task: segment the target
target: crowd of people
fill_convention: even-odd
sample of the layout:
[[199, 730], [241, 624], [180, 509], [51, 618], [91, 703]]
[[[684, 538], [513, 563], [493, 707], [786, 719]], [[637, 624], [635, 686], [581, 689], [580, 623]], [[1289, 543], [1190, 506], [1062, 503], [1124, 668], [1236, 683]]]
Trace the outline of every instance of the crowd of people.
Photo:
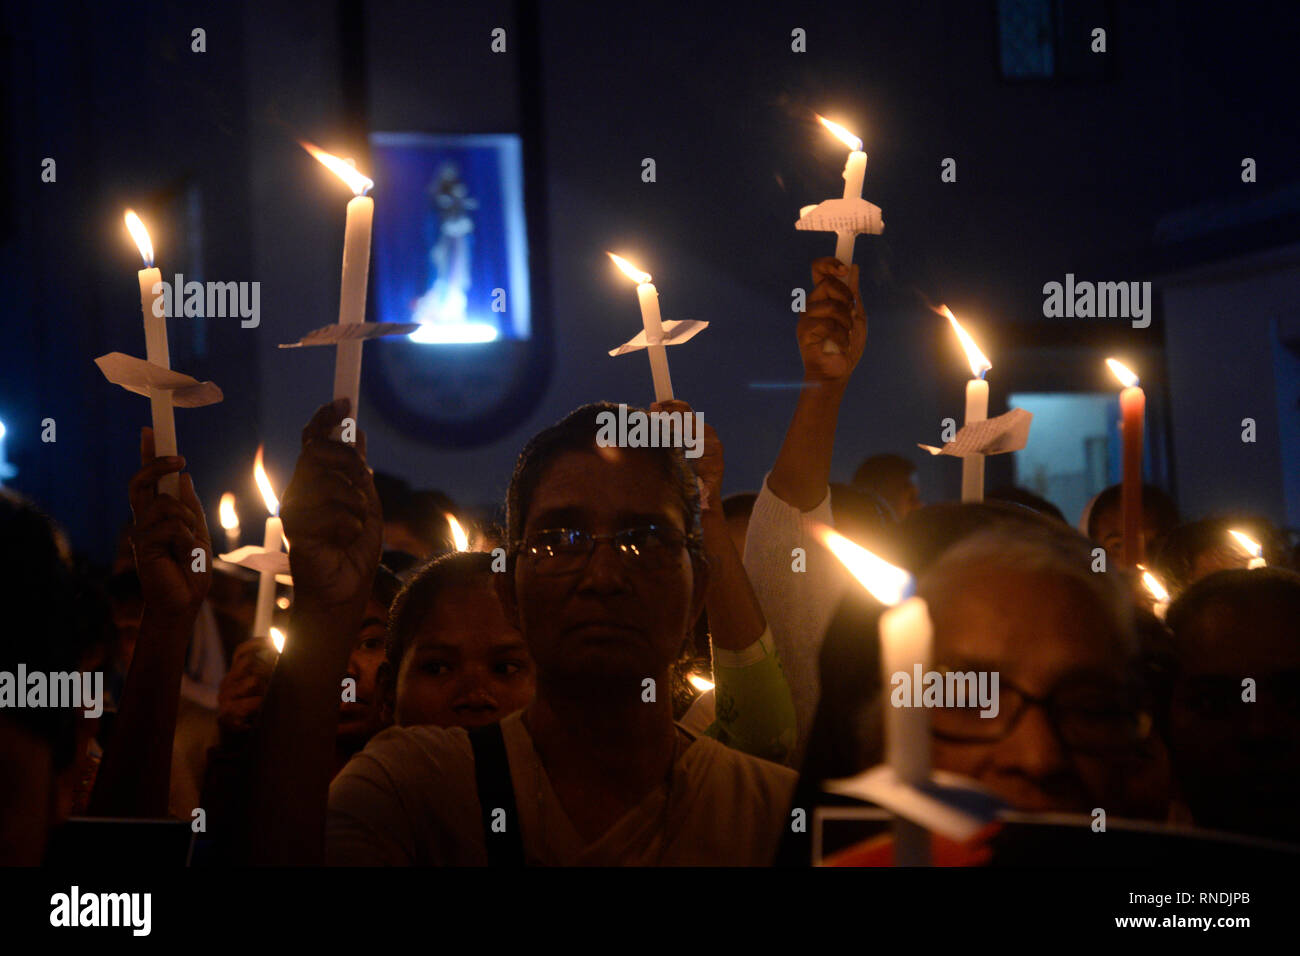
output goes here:
[[[808, 865], [807, 815], [823, 802], [822, 781], [853, 775], [882, 762], [888, 688], [880, 671], [876, 604], [819, 541], [828, 525], [912, 574], [933, 618], [935, 668], [999, 674], [999, 708], [990, 720], [969, 707], [939, 706], [931, 717], [932, 762], [1018, 811], [1075, 814], [1085, 828], [1099, 807], [1110, 816], [1299, 843], [1300, 713], [1292, 679], [1300, 668], [1300, 578], [1285, 536], [1259, 517], [1223, 514], [1184, 524], [1170, 496], [1151, 486], [1142, 497], [1147, 565], [1172, 594], [1166, 610], [1122, 559], [1119, 490], [1100, 492], [1075, 530], [1050, 503], [1021, 488], [991, 493], [982, 504], [922, 503], [908, 459], [888, 454], [867, 459], [848, 486], [829, 481], [839, 405], [866, 343], [856, 268], [822, 259], [796, 333], [805, 379], [778, 455], [757, 493], [723, 496], [723, 440], [710, 424], [701, 457], [687, 460], [678, 449], [604, 447], [595, 440], [604, 403], [584, 405], [525, 444], [509, 482], [501, 528], [481, 521], [474, 551], [454, 550], [444, 517], [454, 503], [369, 469], [364, 433], [351, 445], [330, 437], [350, 411], [346, 398], [322, 407], [309, 420], [281, 508], [293, 581], [281, 619], [288, 636], [282, 652], [252, 632], [252, 584], [239, 569], [193, 558], [214, 553], [208, 524], [183, 458], [155, 457], [147, 428], [127, 494], [133, 518], [111, 574], [98, 576], [74, 558], [58, 527], [30, 501], [0, 492], [0, 587], [16, 623], [0, 638], [0, 672], [104, 672], [109, 705], [98, 719], [69, 708], [0, 706], [0, 863], [36, 864], [69, 817], [194, 820], [196, 864], [436, 865]], [[1263, 545], [1265, 568], [1233, 544], [1227, 529], [1246, 530]], [[180, 474], [178, 496], [159, 493], [160, 478]], [[691, 411], [678, 401], [651, 410]]]

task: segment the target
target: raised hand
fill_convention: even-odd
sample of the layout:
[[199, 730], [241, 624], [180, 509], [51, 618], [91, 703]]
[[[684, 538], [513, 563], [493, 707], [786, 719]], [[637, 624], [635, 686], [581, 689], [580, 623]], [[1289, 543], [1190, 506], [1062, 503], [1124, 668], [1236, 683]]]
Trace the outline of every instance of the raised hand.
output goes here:
[[[866, 338], [866, 318], [858, 288], [858, 266], [845, 266], [832, 256], [815, 260], [812, 265], [814, 287], [798, 324], [796, 333], [807, 382], [845, 384], [863, 354]], [[829, 338], [839, 348], [838, 352], [823, 352], [823, 341]]]
[[363, 611], [381, 555], [382, 518], [379, 500], [365, 457], [365, 436], [358, 429], [356, 445], [330, 439], [330, 434], [349, 412], [349, 400], [342, 398], [319, 408], [302, 432], [302, 451], [283, 499], [281, 513], [289, 542], [296, 603], [308, 602], [315, 610], [348, 609], [359, 615]]
[[246, 731], [251, 729], [259, 712], [275, 666], [276, 653], [268, 638], [253, 638], [240, 644], [235, 650], [230, 669], [222, 680], [218, 692], [218, 723], [223, 731], [232, 732]]
[[[706, 508], [721, 508], [722, 486], [724, 469], [723, 446], [715, 429], [706, 423], [704, 427], [704, 437], [701, 457], [686, 459], [704, 486], [704, 499], [701, 504]], [[655, 402], [650, 406], [651, 412], [682, 413], [683, 417], [694, 414], [689, 404], [678, 399], [672, 399], [664, 402]]]
[[129, 533], [147, 612], [162, 619], [181, 621], [194, 618], [210, 587], [212, 554], [211, 541], [202, 507], [195, 493], [191, 476], [187, 473], [180, 474], [179, 499], [158, 493], [158, 483], [161, 476], [182, 471], [186, 463], [182, 457], [155, 458], [153, 430], [145, 427], [142, 431], [140, 450], [142, 467], [130, 481], [128, 492], [134, 520]]

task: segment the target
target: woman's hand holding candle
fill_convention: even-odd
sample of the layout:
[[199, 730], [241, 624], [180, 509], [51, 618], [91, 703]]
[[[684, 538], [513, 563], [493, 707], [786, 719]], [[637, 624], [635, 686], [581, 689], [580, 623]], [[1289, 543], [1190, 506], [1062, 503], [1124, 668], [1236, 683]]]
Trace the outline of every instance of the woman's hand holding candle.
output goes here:
[[[302, 432], [302, 449], [292, 478], [285, 492], [281, 510], [290, 547], [290, 564], [295, 586], [295, 606], [309, 604], [315, 609], [347, 609], [355, 612], [359, 624], [381, 555], [382, 515], [371, 472], [365, 461], [365, 434], [358, 429], [356, 445], [330, 440], [331, 431], [350, 413], [349, 401], [345, 397], [320, 407]], [[355, 628], [347, 635], [349, 642], [355, 635]]]
[[[210, 536], [201, 504], [197, 498], [190, 474], [180, 474], [179, 499], [159, 492], [162, 477], [180, 473], [186, 464], [181, 457], [155, 457], [153, 429], [145, 428], [142, 432], [140, 452], [142, 467], [129, 483], [129, 498], [134, 520], [130, 533], [147, 616], [184, 625], [184, 635], [187, 642], [194, 619], [210, 587], [212, 550]], [[203, 552], [202, 561], [193, 553], [197, 548]]]
[[[806, 383], [845, 384], [864, 352], [866, 337], [866, 318], [858, 288], [858, 266], [846, 266], [832, 256], [813, 261], [812, 270], [814, 286], [797, 327], [797, 334]], [[822, 346], [827, 339], [836, 343], [840, 352], [824, 353]]]

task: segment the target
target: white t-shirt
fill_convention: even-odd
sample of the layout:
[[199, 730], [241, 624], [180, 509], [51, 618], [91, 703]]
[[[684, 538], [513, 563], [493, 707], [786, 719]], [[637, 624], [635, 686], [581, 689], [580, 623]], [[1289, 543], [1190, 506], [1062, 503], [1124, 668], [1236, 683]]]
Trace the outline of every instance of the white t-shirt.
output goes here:
[[[501, 721], [519, 816], [526, 863], [540, 866], [769, 865], [788, 818], [796, 774], [789, 769], [727, 748], [710, 738], [697, 738], [682, 750], [671, 772], [671, 784], [660, 784], [596, 841], [588, 843], [579, 835], [553, 791], [519, 711]], [[337, 776], [330, 787], [326, 860], [335, 865], [429, 865], [480, 866], [488, 864], [471, 744], [464, 729], [423, 726], [390, 729], [376, 736]]]

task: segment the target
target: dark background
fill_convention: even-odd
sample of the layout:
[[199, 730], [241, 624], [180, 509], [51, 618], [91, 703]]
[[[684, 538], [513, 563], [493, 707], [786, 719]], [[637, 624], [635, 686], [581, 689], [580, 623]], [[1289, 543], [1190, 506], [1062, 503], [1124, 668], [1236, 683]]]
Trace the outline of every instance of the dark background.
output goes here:
[[[17, 489], [37, 499], [67, 527], [76, 545], [105, 557], [128, 514], [125, 493], [148, 403], [106, 383], [91, 360], [109, 350], [143, 354], [134, 252], [120, 217], [132, 205], [149, 221], [164, 277], [261, 282], [261, 327], [242, 330], [237, 319], [170, 320], [172, 366], [223, 386], [224, 404], [177, 413], [179, 442], [213, 523], [220, 492], [236, 490], [247, 530], [261, 522], [248, 472], [259, 440], [278, 487], [288, 482], [301, 425], [330, 394], [332, 350], [278, 351], [275, 346], [336, 318], [345, 195], [295, 143], [301, 137], [365, 163], [368, 131], [523, 132], [531, 180], [535, 309], [553, 329], [539, 399], [511, 432], [478, 448], [451, 452], [401, 432], [362, 396], [372, 464], [473, 505], [497, 501], [524, 439], [585, 400], [650, 401], [645, 357], [605, 354], [639, 328], [634, 293], [603, 255], [615, 248], [654, 274], [666, 318], [707, 318], [710, 329], [670, 354], [675, 389], [718, 428], [726, 445], [729, 490], [756, 489], [777, 452], [795, 392], [753, 385], [798, 380], [791, 288], [809, 285], [808, 261], [833, 252], [833, 238], [792, 229], [800, 206], [839, 194], [845, 151], [814, 124], [814, 109], [835, 117], [861, 135], [870, 158], [863, 195], [884, 209], [885, 236], [858, 240], [870, 315], [868, 344], [841, 417], [834, 476], [844, 481], [865, 454], [890, 449], [916, 458], [926, 499], [955, 495], [959, 467], [916, 451], [915, 441], [935, 443], [941, 418], [960, 415], [967, 368], [946, 323], [924, 308], [918, 293], [951, 305], [992, 358], [990, 414], [1004, 412], [1009, 392], [1110, 390], [1101, 358], [1118, 350], [1140, 363], [1171, 488], [1189, 517], [1236, 505], [1300, 526], [1300, 181], [1294, 101], [1299, 33], [1291, 4], [1050, 2], [1060, 52], [1053, 77], [1009, 80], [999, 68], [999, 4], [950, 0], [835, 5], [527, 2], [226, 2], [206, 3], [5, 4], [0, 29], [2, 120], [0, 416]], [[1142, 331], [1119, 319], [1043, 319], [1041, 286], [1070, 272], [1089, 280], [1156, 282], [1157, 321]], [[1010, 456], [989, 460], [989, 486], [1010, 479]], [[1087, 51], [1095, 25], [1107, 28], [1107, 54]], [[1241, 418], [1257, 419], [1258, 442], [1241, 443]], [[958, 182], [940, 182], [942, 158], [957, 159]], [[490, 52], [492, 28], [507, 29], [507, 53]], [[1242, 158], [1257, 160], [1258, 182], [1241, 182]], [[657, 183], [641, 182], [642, 158], [656, 159]], [[57, 160], [57, 183], [40, 181], [43, 158]], [[791, 52], [793, 28], [807, 30], [807, 53]], [[56, 419], [57, 442], [40, 442], [43, 418]], [[193, 28], [205, 29], [207, 52], [190, 52]]]

